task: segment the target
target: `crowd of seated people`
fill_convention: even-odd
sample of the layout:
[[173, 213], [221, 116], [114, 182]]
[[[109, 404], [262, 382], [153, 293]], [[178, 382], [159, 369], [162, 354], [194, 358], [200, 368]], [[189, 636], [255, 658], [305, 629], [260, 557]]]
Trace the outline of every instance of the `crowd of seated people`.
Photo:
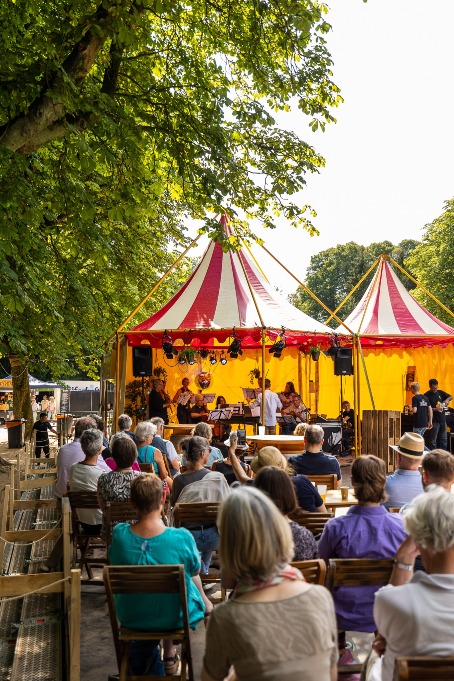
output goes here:
[[[64, 448], [59, 471], [72, 490], [97, 489], [101, 507], [79, 517], [87, 534], [100, 532], [106, 500], [131, 500], [136, 509], [138, 522], [115, 525], [110, 553], [112, 565], [184, 564], [187, 582], [189, 621], [193, 627], [209, 615], [202, 681], [221, 681], [232, 677], [232, 666], [238, 680], [293, 681], [337, 678], [336, 664], [348, 661], [345, 631], [375, 632], [374, 648], [362, 672], [367, 681], [392, 681], [397, 655], [454, 655], [450, 634], [454, 608], [454, 497], [449, 493], [454, 480], [454, 456], [443, 450], [424, 451], [417, 433], [405, 433], [396, 447], [398, 470], [413, 472], [387, 476], [384, 461], [372, 455], [359, 456], [352, 464], [351, 479], [357, 502], [346, 514], [328, 520], [319, 540], [290, 518], [296, 513], [327, 511], [320, 496], [306, 475], [336, 474], [340, 483], [340, 473], [324, 452], [318, 426], [307, 426], [305, 452], [287, 460], [276, 447], [261, 448], [248, 467], [241, 460], [235, 432], [231, 432], [227, 457], [214, 460], [210, 466], [210, 427], [200, 422], [198, 433], [183, 441], [185, 468], [172, 479], [171, 506], [198, 501], [215, 501], [221, 504], [218, 522], [208, 526], [166, 527], [161, 517], [167, 493], [162, 482], [170, 477], [157, 464], [151, 474], [139, 471], [137, 447], [130, 434], [131, 423], [110, 440], [111, 460], [102, 460], [103, 437], [92, 419], [86, 418], [76, 430], [77, 458], [69, 467]], [[293, 560], [308, 560], [318, 556], [328, 563], [331, 558], [396, 558], [389, 587], [340, 587], [331, 595], [324, 587], [310, 586], [289, 563]], [[117, 613], [123, 625], [132, 628], [179, 626], [181, 613], [168, 608], [166, 597], [150, 596], [150, 603], [141, 596], [136, 604], [126, 595]], [[172, 674], [178, 669], [178, 657], [173, 642], [166, 642], [162, 654], [157, 640], [154, 645], [140, 643], [131, 647], [131, 670], [136, 673]], [[213, 609], [197, 575], [209, 573], [212, 553], [218, 549], [224, 587], [231, 590], [230, 598]], [[157, 425], [146, 422], [134, 432], [144, 457], [156, 462], [167, 454], [152, 445]], [[396, 493], [396, 479], [413, 479], [400, 500], [401, 513], [390, 513], [388, 495]], [[278, 635], [285, 630], [285, 641]]]

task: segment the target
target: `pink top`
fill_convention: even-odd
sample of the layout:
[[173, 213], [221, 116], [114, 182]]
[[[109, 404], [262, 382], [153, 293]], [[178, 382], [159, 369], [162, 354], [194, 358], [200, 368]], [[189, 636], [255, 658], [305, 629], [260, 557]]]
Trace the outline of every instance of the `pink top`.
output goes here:
[[[104, 461], [111, 470], [115, 470], [117, 469], [117, 465], [115, 461], [112, 457], [109, 457]], [[139, 471], [140, 473], [140, 468], [138, 462], [136, 461], [135, 460], [132, 466], [132, 470]]]

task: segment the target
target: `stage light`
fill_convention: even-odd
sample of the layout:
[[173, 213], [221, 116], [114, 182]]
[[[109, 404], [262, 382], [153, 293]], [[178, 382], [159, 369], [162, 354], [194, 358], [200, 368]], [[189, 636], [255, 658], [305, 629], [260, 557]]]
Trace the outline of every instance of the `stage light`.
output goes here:
[[280, 358], [282, 353], [286, 346], [285, 331], [284, 327], [282, 327], [282, 332], [268, 352], [273, 353], [273, 357]]
[[224, 353], [222, 353], [220, 358], [220, 362], [222, 365], [226, 365], [227, 363], [227, 358], [226, 358]]
[[193, 365], [195, 364], [195, 360], [193, 356], [191, 356], [188, 360], [188, 364], [192, 366]]
[[208, 357], [209, 353], [209, 351], [205, 348], [200, 351], [200, 356], [202, 359], [206, 359]]
[[211, 365], [215, 365], [217, 362], [216, 356], [213, 353], [210, 357], [210, 361], [209, 359]]
[[184, 355], [180, 354], [178, 361], [178, 362], [180, 365], [184, 365], [186, 363], [186, 359]]
[[238, 355], [242, 355], [243, 353], [242, 349], [241, 348], [241, 341], [236, 335], [234, 331], [233, 334], [233, 339], [227, 351], [231, 358], [238, 358]]
[[172, 359], [178, 355], [178, 351], [173, 346], [172, 342], [172, 338], [165, 332], [162, 342], [162, 349], [167, 359]]

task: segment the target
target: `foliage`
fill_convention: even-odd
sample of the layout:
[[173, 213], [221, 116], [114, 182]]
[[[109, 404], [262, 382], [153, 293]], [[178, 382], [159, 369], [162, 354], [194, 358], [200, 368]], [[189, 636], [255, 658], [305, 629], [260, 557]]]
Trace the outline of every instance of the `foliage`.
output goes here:
[[[452, 312], [454, 312], [453, 304], [454, 298], [454, 257], [453, 246], [454, 224], [454, 199], [445, 202], [443, 213], [432, 222], [425, 227], [425, 232], [421, 243], [409, 255], [406, 263], [419, 283], [423, 286]], [[454, 326], [454, 320], [452, 316], [444, 311], [441, 307], [421, 290], [417, 289], [414, 293], [415, 297], [436, 316], [451, 326]]]
[[125, 412], [130, 416], [137, 421], [142, 420], [146, 417], [146, 403], [142, 404], [143, 400], [142, 389], [142, 380], [136, 379], [126, 385], [125, 392], [126, 403]]
[[[383, 242], [373, 243], [368, 246], [364, 246], [351, 242], [322, 251], [311, 258], [304, 284], [334, 312], [347, 295], [366, 273], [380, 254], [385, 253], [390, 255], [402, 266], [408, 255], [417, 245], [418, 241], [404, 240], [396, 246], [387, 241]], [[297, 307], [312, 317], [322, 322], [327, 321], [328, 313], [300, 287], [290, 297], [290, 301]], [[342, 307], [338, 315], [340, 319], [345, 319], [356, 306], [370, 283], [370, 275]], [[410, 291], [414, 286], [410, 279], [403, 277], [402, 281]], [[333, 320], [328, 324], [334, 328], [338, 327], [338, 322]]]

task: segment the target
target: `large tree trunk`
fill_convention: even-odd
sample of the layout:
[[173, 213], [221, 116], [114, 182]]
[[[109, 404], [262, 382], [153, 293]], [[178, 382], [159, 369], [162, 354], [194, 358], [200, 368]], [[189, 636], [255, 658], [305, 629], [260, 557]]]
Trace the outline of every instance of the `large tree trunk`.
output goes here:
[[13, 387], [13, 406], [15, 419], [26, 419], [25, 438], [29, 440], [33, 424], [33, 414], [31, 404], [29, 381], [27, 365], [24, 359], [14, 357], [10, 357]]

